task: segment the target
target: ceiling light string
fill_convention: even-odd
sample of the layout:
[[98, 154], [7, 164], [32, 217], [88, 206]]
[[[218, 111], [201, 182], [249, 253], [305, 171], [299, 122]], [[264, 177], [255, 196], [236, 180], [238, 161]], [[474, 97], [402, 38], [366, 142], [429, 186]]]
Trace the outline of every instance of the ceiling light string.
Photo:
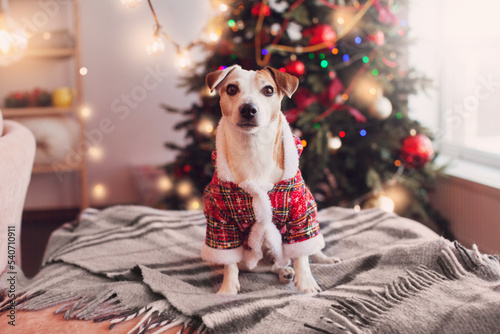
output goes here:
[[[195, 45], [207, 43], [206, 42], [198, 38], [183, 47], [169, 36], [163, 29], [153, 4], [151, 0], [147, 0], [148, 5], [154, 19], [155, 24], [154, 27], [153, 39], [150, 43], [146, 45], [146, 51], [148, 55], [156, 55], [164, 53], [165, 49], [165, 41], [169, 42], [174, 47], [177, 54], [176, 67], [181, 70], [183, 70], [189, 67], [191, 63], [189, 52]], [[203, 31], [210, 39], [209, 43], [218, 41], [222, 34], [223, 28], [219, 28], [215, 31], [211, 31], [212, 27], [208, 24]], [[129, 8], [135, 8], [141, 4], [142, 0], [121, 0], [122, 4]], [[217, 7], [219, 15], [228, 11], [228, 5], [221, 3], [217, 3]]]

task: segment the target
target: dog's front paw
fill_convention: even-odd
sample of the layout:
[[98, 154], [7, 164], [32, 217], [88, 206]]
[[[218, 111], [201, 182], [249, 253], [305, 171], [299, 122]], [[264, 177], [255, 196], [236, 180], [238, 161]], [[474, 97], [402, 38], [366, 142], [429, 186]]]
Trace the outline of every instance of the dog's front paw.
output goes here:
[[224, 282], [217, 293], [218, 294], [232, 295], [236, 295], [240, 289], [240, 284], [237, 280], [237, 282], [230, 283], [228, 284]]
[[280, 283], [284, 284], [288, 284], [289, 283], [294, 279], [295, 275], [295, 271], [292, 267], [288, 266], [281, 268], [281, 269], [279, 273], [279, 279]]
[[304, 275], [300, 275], [297, 271], [296, 276], [294, 281], [295, 285], [300, 292], [310, 293], [321, 292], [321, 289], [315, 280], [311, 273], [306, 274]]

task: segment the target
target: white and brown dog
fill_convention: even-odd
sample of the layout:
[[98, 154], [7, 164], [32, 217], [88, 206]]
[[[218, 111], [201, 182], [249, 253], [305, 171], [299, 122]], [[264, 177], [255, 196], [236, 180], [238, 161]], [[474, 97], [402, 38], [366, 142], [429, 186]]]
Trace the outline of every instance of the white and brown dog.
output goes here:
[[[215, 171], [212, 181], [207, 187], [204, 194], [205, 214], [207, 221], [206, 239], [201, 252], [203, 260], [224, 265], [224, 279], [218, 294], [236, 294], [240, 289], [238, 277], [239, 270], [270, 271], [280, 274], [280, 281], [291, 280], [295, 274], [294, 282], [300, 292], [315, 292], [321, 290], [310, 272], [309, 256], [314, 256], [316, 261], [332, 263], [337, 261], [326, 257], [321, 251], [324, 246], [324, 240], [319, 230], [316, 204], [299, 171], [299, 156], [303, 148], [300, 140], [293, 135], [281, 109], [281, 101], [285, 94], [290, 98], [298, 86], [298, 78], [269, 67], [258, 71], [247, 71], [236, 65], [207, 74], [206, 82], [210, 90], [216, 89], [219, 93], [222, 118], [217, 128], [216, 149], [212, 155]], [[266, 252], [276, 260], [274, 264], [263, 265]], [[294, 258], [294, 270], [286, 265]]]

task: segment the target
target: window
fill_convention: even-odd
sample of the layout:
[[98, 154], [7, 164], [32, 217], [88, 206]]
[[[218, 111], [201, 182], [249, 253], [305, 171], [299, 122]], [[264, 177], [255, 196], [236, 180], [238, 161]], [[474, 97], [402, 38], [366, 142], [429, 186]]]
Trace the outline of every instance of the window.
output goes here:
[[[436, 134], [438, 148], [444, 154], [500, 168], [500, 24], [498, 20], [500, 5], [499, 0], [479, 0], [474, 2], [462, 0], [447, 0], [437, 1], [423, 0], [411, 6], [409, 20], [413, 34], [417, 39], [417, 43], [410, 51], [410, 61], [417, 69], [421, 69], [434, 80], [437, 91], [431, 94], [431, 102], [421, 102], [426, 98], [422, 94], [416, 97], [409, 106], [415, 110], [413, 116], [432, 128]], [[427, 110], [419, 115], [422, 108], [430, 108], [431, 112]]]

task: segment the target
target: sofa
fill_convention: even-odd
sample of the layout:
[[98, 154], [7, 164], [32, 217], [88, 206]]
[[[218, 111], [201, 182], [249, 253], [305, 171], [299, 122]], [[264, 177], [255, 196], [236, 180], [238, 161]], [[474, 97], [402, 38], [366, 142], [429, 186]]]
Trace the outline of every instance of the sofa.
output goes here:
[[[8, 120], [3, 120], [2, 115], [0, 110], [0, 246], [0, 273], [5, 269], [9, 261], [14, 260], [16, 265], [21, 266], [20, 259], [21, 218], [28, 186], [30, 181], [34, 158], [36, 145], [34, 137], [27, 128], [16, 122]], [[8, 231], [14, 231], [10, 235], [10, 240]], [[9, 246], [14, 246], [14, 249]]]

